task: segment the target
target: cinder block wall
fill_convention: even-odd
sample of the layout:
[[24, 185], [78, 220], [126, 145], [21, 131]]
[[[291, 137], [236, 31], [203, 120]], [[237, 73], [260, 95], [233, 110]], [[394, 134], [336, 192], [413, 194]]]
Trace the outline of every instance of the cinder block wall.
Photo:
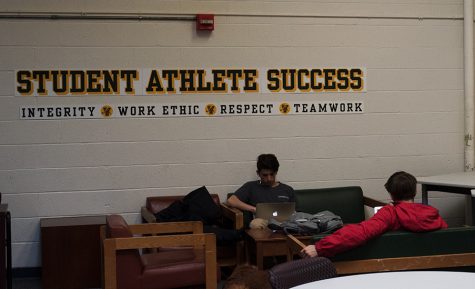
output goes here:
[[[192, 21], [46, 20], [24, 20], [0, 19], [0, 190], [12, 214], [14, 267], [41, 267], [39, 219], [48, 217], [120, 213], [131, 222], [139, 222], [139, 209], [147, 196], [185, 193], [203, 184], [223, 198], [244, 182], [255, 178], [255, 159], [259, 153], [274, 152], [282, 162], [278, 178], [298, 189], [318, 187], [361, 185], [368, 196], [383, 200], [389, 199], [382, 186], [392, 171], [403, 170], [422, 176], [463, 171], [463, 0], [401, 1], [397, 0], [323, 1], [177, 1], [111, 1], [2, 1], [0, 12], [89, 13], [161, 13], [165, 15], [194, 15], [201, 12], [216, 13], [216, 28], [211, 34], [197, 34]], [[367, 69], [367, 91], [359, 93], [213, 95], [205, 94], [151, 96], [23, 97], [15, 96], [15, 69], [136, 69], [161, 67], [177, 68], [250, 67], [257, 68], [280, 67], [363, 67]], [[19, 120], [19, 107], [26, 105], [49, 105], [62, 104], [239, 101], [278, 101], [284, 98], [297, 101], [362, 100], [365, 104], [365, 114], [286, 116], [262, 116], [199, 118], [54, 120]], [[453, 226], [463, 222], [463, 198], [436, 193], [430, 200]]]

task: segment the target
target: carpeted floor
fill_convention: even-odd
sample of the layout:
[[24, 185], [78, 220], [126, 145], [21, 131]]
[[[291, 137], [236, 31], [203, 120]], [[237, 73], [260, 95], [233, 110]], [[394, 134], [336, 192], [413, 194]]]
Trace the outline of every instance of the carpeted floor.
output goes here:
[[39, 278], [14, 278], [12, 282], [12, 289], [41, 289], [41, 279]]

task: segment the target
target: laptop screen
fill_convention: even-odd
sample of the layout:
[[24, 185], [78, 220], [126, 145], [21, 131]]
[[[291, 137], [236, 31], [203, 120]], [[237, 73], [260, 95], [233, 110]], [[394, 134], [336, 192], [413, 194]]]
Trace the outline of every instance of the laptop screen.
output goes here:
[[281, 202], [279, 203], [258, 203], [256, 206], [256, 211], [255, 218], [261, 218], [267, 220], [272, 218], [280, 222], [288, 220], [291, 215], [295, 212], [295, 202]]

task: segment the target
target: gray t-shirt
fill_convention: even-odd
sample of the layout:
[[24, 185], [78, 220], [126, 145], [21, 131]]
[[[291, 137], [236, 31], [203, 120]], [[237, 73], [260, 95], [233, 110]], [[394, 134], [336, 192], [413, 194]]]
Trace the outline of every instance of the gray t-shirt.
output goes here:
[[265, 203], [288, 202], [295, 202], [295, 197], [293, 188], [285, 184], [281, 183], [274, 187], [265, 186], [260, 184], [260, 181], [251, 181], [246, 183], [237, 190], [234, 194], [237, 198], [243, 202], [254, 206], [258, 203]]

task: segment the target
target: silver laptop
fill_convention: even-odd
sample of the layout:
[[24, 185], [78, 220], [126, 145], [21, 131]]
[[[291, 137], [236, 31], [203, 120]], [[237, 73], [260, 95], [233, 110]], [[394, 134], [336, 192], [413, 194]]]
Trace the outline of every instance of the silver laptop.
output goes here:
[[257, 203], [256, 208], [255, 218], [261, 218], [267, 220], [272, 218], [280, 222], [288, 220], [291, 215], [295, 212], [295, 202], [281, 202], [279, 203]]

